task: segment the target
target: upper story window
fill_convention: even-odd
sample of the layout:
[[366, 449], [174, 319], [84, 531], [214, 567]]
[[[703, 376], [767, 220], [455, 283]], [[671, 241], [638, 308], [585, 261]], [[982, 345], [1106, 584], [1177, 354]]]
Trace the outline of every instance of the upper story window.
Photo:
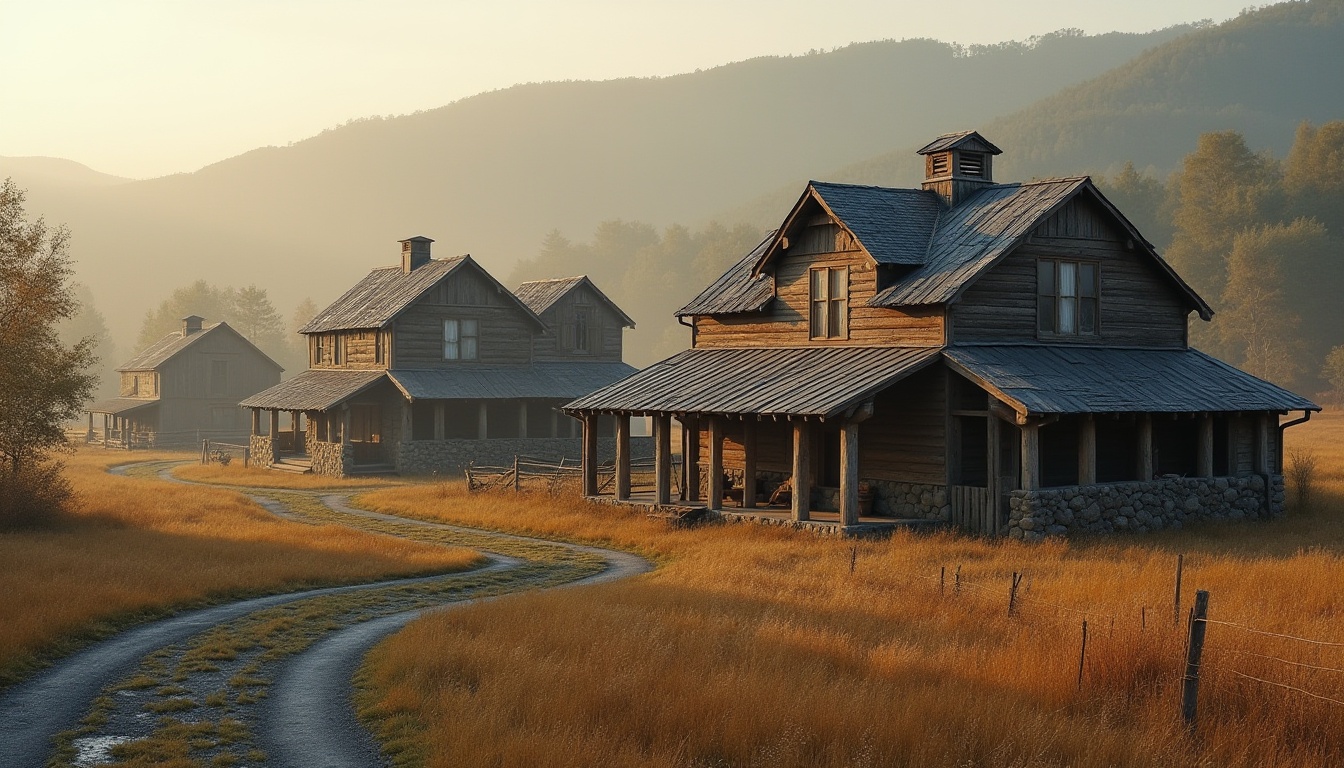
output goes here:
[[333, 334], [331, 349], [332, 349], [332, 361], [333, 365], [342, 365], [344, 358], [343, 352], [344, 350], [344, 339], [342, 334]]
[[1052, 335], [1096, 335], [1099, 324], [1099, 301], [1098, 266], [1091, 262], [1044, 259], [1038, 262], [1038, 333]]
[[473, 360], [478, 359], [479, 324], [477, 319], [444, 319], [444, 333], [443, 356], [445, 360]]
[[810, 271], [810, 338], [815, 339], [848, 339], [848, 267], [830, 267], [828, 268], [815, 268]]
[[323, 334], [316, 334], [314, 337], [314, 365], [319, 366], [328, 362], [324, 359], [326, 346], [325, 337]]

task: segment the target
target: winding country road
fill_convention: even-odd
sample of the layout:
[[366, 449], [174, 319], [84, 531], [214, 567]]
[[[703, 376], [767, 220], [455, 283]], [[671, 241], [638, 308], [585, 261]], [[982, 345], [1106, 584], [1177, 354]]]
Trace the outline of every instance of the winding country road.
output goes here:
[[[355, 718], [352, 677], [368, 649], [424, 612], [521, 591], [613, 581], [653, 569], [649, 561], [629, 553], [373, 513], [350, 506], [348, 494], [234, 487], [276, 515], [357, 527], [381, 534], [474, 548], [488, 559], [484, 566], [460, 573], [326, 588], [243, 600], [194, 611], [138, 626], [78, 652], [0, 695], [0, 767], [37, 768], [50, 764], [83, 766], [110, 763], [112, 747], [138, 750], [142, 758], [158, 755], [171, 744], [194, 743], [191, 757], [205, 763], [227, 752], [234, 765], [331, 768], [384, 765], [377, 743]], [[167, 463], [141, 465], [176, 483]], [[302, 496], [321, 500], [320, 512], [291, 500]]]

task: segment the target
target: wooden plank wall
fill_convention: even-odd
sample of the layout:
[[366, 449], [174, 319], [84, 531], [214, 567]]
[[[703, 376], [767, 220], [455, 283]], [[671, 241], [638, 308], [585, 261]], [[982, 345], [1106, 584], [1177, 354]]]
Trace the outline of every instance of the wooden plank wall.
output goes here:
[[[619, 361], [622, 356], [623, 322], [619, 315], [584, 284], [572, 290], [544, 312], [541, 317], [548, 327], [546, 334], [537, 334], [533, 340], [534, 359], [538, 361], [550, 361], [579, 359], [590, 360]], [[575, 322], [575, 312], [581, 306], [589, 312], [589, 352], [577, 352], [571, 343], [567, 346], [571, 332], [564, 331], [565, 326], [572, 328]]]
[[[478, 361], [482, 363], [509, 364], [524, 364], [530, 362], [535, 325], [516, 307], [499, 296], [481, 277], [467, 270], [459, 270], [444, 281], [442, 291], [431, 291], [394, 321], [394, 365], [399, 368], [424, 368], [457, 365], [461, 361], [444, 361], [443, 356], [443, 320], [451, 318], [479, 320]], [[463, 298], [480, 303], [460, 304]]]
[[940, 366], [934, 366], [917, 373], [880, 394], [876, 399], [873, 416], [859, 427], [860, 478], [940, 485], [947, 483], [945, 440], [947, 428], [945, 370]]
[[1180, 293], [1137, 247], [1129, 250], [1120, 232], [1103, 219], [1099, 208], [1087, 201], [1074, 201], [1040, 226], [1025, 243], [977, 281], [951, 309], [952, 337], [959, 342], [1002, 340], [1038, 341], [1036, 317], [1036, 261], [1041, 258], [1058, 258], [1096, 261], [1100, 266], [1100, 334], [1090, 336], [1049, 336], [1050, 343], [1150, 346], [1180, 348], [1185, 346], [1188, 310]]
[[[160, 417], [159, 430], [166, 433], [215, 428], [212, 409], [230, 409], [233, 413], [232, 422], [222, 428], [243, 431], [250, 424], [247, 411], [236, 406], [240, 401], [280, 382], [280, 371], [252, 346], [227, 331], [219, 330], [195, 342], [183, 352], [171, 358], [160, 367], [161, 381]], [[218, 360], [226, 366], [225, 387], [222, 392], [212, 391], [212, 364]]]

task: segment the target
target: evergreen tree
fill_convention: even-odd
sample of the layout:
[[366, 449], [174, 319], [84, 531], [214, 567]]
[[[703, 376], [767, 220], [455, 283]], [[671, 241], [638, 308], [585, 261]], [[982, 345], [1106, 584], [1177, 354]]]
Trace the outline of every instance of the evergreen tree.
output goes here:
[[137, 352], [158, 341], [168, 334], [181, 329], [181, 319], [196, 314], [209, 322], [231, 319], [233, 304], [233, 290], [227, 288], [221, 289], [211, 285], [202, 279], [191, 284], [175, 290], [157, 308], [146, 313], [137, 341]]
[[1327, 355], [1320, 373], [1321, 377], [1330, 385], [1330, 393], [1336, 404], [1344, 405], [1344, 345], [1333, 347]]
[[1111, 179], [1100, 175], [1094, 179], [1103, 193], [1143, 235], [1161, 251], [1169, 245], [1172, 236], [1170, 213], [1166, 208], [1167, 189], [1161, 181], [1147, 172], [1140, 174], [1131, 162], [1127, 161], [1120, 172]]
[[288, 374], [295, 374], [308, 368], [309, 354], [307, 337], [299, 333], [299, 329], [307, 325], [317, 314], [319, 309], [310, 297], [305, 297], [299, 303], [291, 314], [287, 327], [286, 337], [288, 350], [285, 359], [280, 361]]
[[287, 346], [285, 342], [284, 323], [264, 290], [252, 284], [245, 288], [228, 291], [231, 301], [224, 318], [237, 331], [268, 355], [277, 360], [285, 355]]

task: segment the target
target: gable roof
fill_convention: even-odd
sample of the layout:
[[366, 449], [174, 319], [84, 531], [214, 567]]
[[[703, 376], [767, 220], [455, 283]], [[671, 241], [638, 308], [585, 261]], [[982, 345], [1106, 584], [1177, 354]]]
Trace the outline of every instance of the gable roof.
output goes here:
[[154, 370], [210, 333], [223, 329], [251, 348], [267, 362], [283, 372], [283, 368], [243, 335], [223, 321], [208, 325], [203, 325], [201, 330], [185, 335], [181, 330], [171, 332], [141, 351], [134, 357], [116, 369], [119, 372]]
[[970, 130], [941, 135], [917, 151], [920, 156], [955, 149], [970, 149], [974, 151], [984, 151], [995, 155], [1002, 154], [1002, 150], [990, 142], [976, 131]]
[[774, 240], [778, 231], [772, 231], [753, 249], [703, 291], [675, 313], [677, 317], [759, 311], [765, 307], [774, 297], [774, 280], [771, 274], [753, 274], [757, 263]]
[[467, 255], [442, 260], [432, 259], [407, 274], [400, 266], [376, 268], [298, 331], [307, 334], [338, 330], [382, 328], [447, 276], [460, 268], [472, 268], [496, 286], [501, 293], [538, 326], [545, 327], [537, 315]]
[[306, 410], [326, 411], [347, 399], [368, 389], [386, 379], [387, 371], [377, 370], [309, 369], [287, 380], [255, 394], [239, 403], [240, 407], [258, 408], [280, 410]]
[[927, 260], [931, 241], [944, 208], [941, 198], [935, 192], [918, 189], [899, 189], [819, 182], [814, 181], [809, 183], [824, 205], [854, 236], [878, 264], [921, 265]]
[[607, 296], [585, 275], [571, 277], [539, 280], [524, 282], [512, 293], [534, 313], [539, 316], [549, 309], [558, 301], [570, 292], [580, 286], [585, 285], [622, 318], [625, 327], [635, 328], [635, 322], [613, 301]]

